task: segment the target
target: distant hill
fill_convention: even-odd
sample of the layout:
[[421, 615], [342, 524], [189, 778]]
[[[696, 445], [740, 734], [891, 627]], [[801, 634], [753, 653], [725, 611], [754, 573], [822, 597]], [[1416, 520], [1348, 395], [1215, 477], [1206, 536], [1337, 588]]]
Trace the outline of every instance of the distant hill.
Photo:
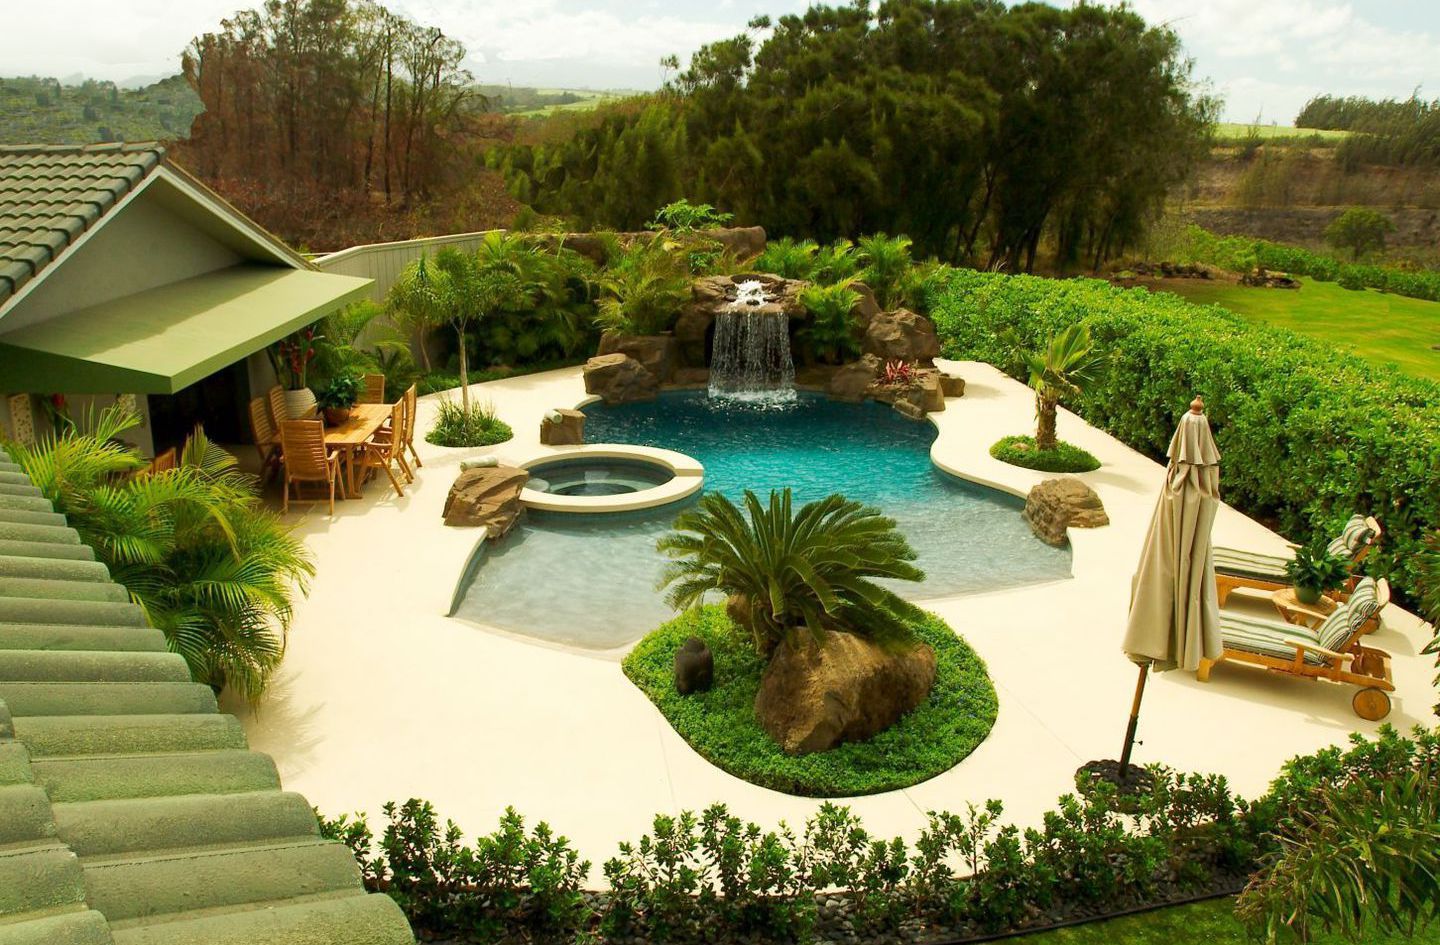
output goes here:
[[481, 84], [475, 90], [487, 98], [490, 110], [505, 114], [524, 116], [541, 116], [562, 110], [582, 110], [595, 108], [607, 102], [642, 94], [637, 91], [522, 87], [518, 86]]
[[31, 76], [0, 78], [0, 144], [52, 143], [85, 144], [116, 140], [142, 141], [183, 139], [188, 136], [193, 118], [202, 111], [201, 101], [179, 74], [138, 88], [125, 88], [110, 82], [86, 80], [66, 85], [57, 79]]

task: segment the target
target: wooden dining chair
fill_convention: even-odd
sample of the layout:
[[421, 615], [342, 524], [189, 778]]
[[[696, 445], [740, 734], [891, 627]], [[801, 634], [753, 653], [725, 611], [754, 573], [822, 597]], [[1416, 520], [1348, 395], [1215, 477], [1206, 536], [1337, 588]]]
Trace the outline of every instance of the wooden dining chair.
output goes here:
[[374, 404], [381, 404], [385, 402], [385, 391], [386, 379], [383, 374], [365, 374], [362, 378], [362, 389], [358, 401], [359, 403]]
[[254, 397], [249, 404], [249, 416], [252, 436], [261, 463], [260, 472], [262, 479], [267, 479], [273, 471], [278, 471], [280, 466], [280, 448], [277, 429], [272, 419], [267, 401], [262, 397]]
[[[395, 405], [401, 408], [398, 427], [395, 423], [396, 419], [393, 409], [390, 417], [370, 437], [370, 443], [379, 444], [393, 437], [398, 438], [399, 442], [395, 449], [395, 457], [407, 482], [413, 482], [415, 478], [414, 471], [406, 460], [404, 446], [406, 433], [413, 419], [407, 407], [406, 399], [402, 397]], [[369, 469], [366, 475], [374, 475], [374, 469]]]
[[272, 425], [278, 431], [284, 423], [290, 420], [284, 388], [278, 384], [270, 388], [267, 394], [267, 402]]
[[397, 403], [391, 407], [390, 429], [388, 433], [379, 431], [367, 441], [359, 452], [358, 461], [367, 476], [377, 470], [385, 472], [398, 496], [404, 497], [403, 487], [394, 470], [397, 460], [397, 455], [403, 448], [403, 433], [404, 413], [402, 403]]
[[328, 490], [329, 511], [333, 516], [336, 490], [341, 481], [340, 454], [336, 451], [327, 449], [324, 440], [324, 423], [318, 420], [286, 420], [280, 424], [280, 436], [285, 488], [281, 511], [288, 512], [291, 488], [295, 487], [296, 499], [300, 500], [300, 483], [326, 483]]
[[172, 447], [154, 456], [149, 467], [149, 473], [154, 474], [176, 468], [178, 464], [177, 448]]
[[407, 450], [413, 460], [415, 468], [419, 468], [424, 465], [414, 447], [414, 437], [418, 408], [418, 393], [416, 384], [412, 384], [405, 392], [402, 399], [406, 406], [406, 422], [403, 449]]

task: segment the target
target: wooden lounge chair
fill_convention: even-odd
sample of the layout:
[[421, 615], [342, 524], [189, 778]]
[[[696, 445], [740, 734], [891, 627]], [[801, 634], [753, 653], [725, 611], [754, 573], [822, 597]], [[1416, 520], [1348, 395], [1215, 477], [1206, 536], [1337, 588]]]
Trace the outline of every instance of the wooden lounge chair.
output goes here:
[[358, 399], [358, 403], [375, 404], [385, 403], [385, 389], [386, 379], [383, 374], [365, 374], [362, 378], [362, 388]]
[[[390, 431], [377, 431], [358, 453], [358, 462], [367, 475], [376, 470], [382, 470], [389, 479], [397, 494], [403, 498], [404, 492], [400, 480], [396, 477], [394, 467], [397, 462], [397, 458], [403, 447], [404, 412], [402, 403], [397, 402], [391, 409]], [[403, 460], [399, 460], [404, 475]]]
[[1221, 613], [1222, 655], [1217, 661], [1202, 660], [1196, 679], [1208, 682], [1213, 666], [1226, 661], [1240, 662], [1307, 679], [1323, 679], [1360, 686], [1351, 702], [1356, 715], [1374, 722], [1385, 717], [1391, 709], [1388, 693], [1394, 691], [1388, 653], [1360, 644], [1367, 623], [1390, 601], [1389, 583], [1366, 577], [1357, 583], [1349, 599], [1314, 629], [1280, 621], [1227, 612]]
[[278, 440], [278, 431], [272, 420], [268, 403], [264, 397], [251, 398], [249, 405], [249, 416], [252, 436], [260, 461], [260, 473], [262, 480], [267, 479], [272, 472], [279, 470], [281, 450]]
[[[1284, 568], [1294, 555], [1274, 555], [1216, 546], [1214, 553], [1218, 602], [1223, 607], [1231, 591], [1241, 587], [1272, 591], [1292, 586]], [[1331, 553], [1349, 562], [1353, 571], [1379, 542], [1383, 531], [1377, 519], [1356, 514], [1352, 516], [1340, 533], [1328, 544]], [[1349, 585], [1353, 586], [1360, 576], [1352, 573]]]
[[324, 426], [321, 420], [287, 420], [280, 424], [280, 435], [285, 487], [281, 510], [288, 513], [291, 485], [295, 487], [297, 500], [300, 499], [299, 487], [301, 483], [325, 483], [328, 490], [329, 511], [333, 516], [337, 484], [343, 493], [339, 452], [327, 449], [324, 440]]

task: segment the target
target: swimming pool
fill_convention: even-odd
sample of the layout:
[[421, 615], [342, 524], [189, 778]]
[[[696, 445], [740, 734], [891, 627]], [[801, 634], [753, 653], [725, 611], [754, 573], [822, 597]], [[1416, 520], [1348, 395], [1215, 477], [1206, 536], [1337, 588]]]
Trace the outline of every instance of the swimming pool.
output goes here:
[[[931, 424], [910, 421], [883, 404], [840, 404], [805, 393], [793, 404], [766, 407], [711, 400], [704, 391], [667, 393], [649, 403], [587, 406], [586, 441], [660, 447], [686, 453], [705, 466], [704, 491], [720, 491], [738, 501], [746, 487], [761, 495], [789, 486], [800, 503], [838, 492], [881, 508], [909, 539], [928, 578], [920, 584], [898, 582], [894, 589], [913, 600], [931, 599], [1069, 577], [1070, 549], [1051, 547], [1036, 539], [1019, 514], [1024, 504], [1017, 498], [951, 477], [932, 465], [928, 451], [937, 433]], [[533, 511], [504, 539], [487, 545], [454, 616], [551, 642], [594, 649], [623, 647], [672, 615], [655, 586], [665, 560], [653, 547], [685, 505], [672, 505], [661, 509], [612, 515], [567, 515]]]

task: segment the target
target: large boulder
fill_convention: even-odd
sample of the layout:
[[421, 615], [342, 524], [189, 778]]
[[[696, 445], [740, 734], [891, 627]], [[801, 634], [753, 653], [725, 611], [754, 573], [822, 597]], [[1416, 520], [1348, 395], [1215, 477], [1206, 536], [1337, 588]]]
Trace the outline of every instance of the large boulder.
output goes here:
[[1070, 477], [1062, 477], [1044, 481], [1032, 488], [1027, 497], [1023, 517], [1038, 537], [1052, 545], [1063, 545], [1067, 538], [1067, 529], [1071, 527], [1101, 527], [1109, 524], [1108, 516], [1099, 497], [1092, 488], [1080, 480]]
[[851, 316], [855, 321], [861, 334], [867, 331], [871, 322], [881, 311], [873, 291], [868, 285], [862, 282], [852, 282], [850, 288], [861, 297], [851, 309]]
[[724, 228], [703, 231], [701, 235], [718, 241], [724, 251], [737, 259], [748, 260], [760, 255], [766, 248], [767, 236], [763, 226]]
[[470, 527], [482, 526], [488, 529], [487, 537], [493, 539], [506, 534], [525, 510], [520, 501], [520, 494], [530, 476], [526, 470], [502, 465], [495, 466], [464, 469], [455, 480], [445, 501], [442, 514], [446, 525]]
[[755, 703], [756, 718], [787, 754], [803, 754], [827, 750], [843, 742], [864, 740], [889, 727], [927, 698], [936, 675], [936, 655], [930, 646], [920, 642], [900, 652], [891, 652], [850, 633], [826, 633], [818, 643], [805, 633], [797, 643], [783, 642], [777, 647], [763, 675]]
[[678, 345], [675, 337], [671, 335], [629, 336], [606, 331], [600, 338], [597, 355], [621, 353], [632, 357], [657, 378], [661, 384], [667, 383], [672, 379], [678, 359]]
[[860, 403], [870, 394], [883, 366], [880, 359], [874, 355], [864, 355], [859, 360], [843, 365], [831, 375], [827, 389], [828, 396], [835, 400], [850, 403]]
[[542, 419], [539, 438], [542, 445], [580, 445], [584, 443], [584, 431], [586, 416], [582, 411], [562, 408], [550, 412]]
[[940, 344], [933, 323], [926, 317], [905, 309], [899, 309], [889, 312], [881, 312], [872, 317], [864, 335], [862, 350], [883, 360], [899, 360], [916, 363], [925, 367], [933, 366], [933, 359], [940, 355]]
[[676, 652], [674, 659], [674, 680], [677, 692], [681, 695], [688, 695], [697, 692], [707, 691], [712, 687], [714, 670], [713, 655], [707, 645], [698, 637], [690, 636]]
[[600, 397], [609, 405], [655, 399], [659, 390], [659, 379], [629, 355], [617, 352], [590, 358], [582, 369], [586, 393]]
[[947, 398], [964, 396], [965, 390], [965, 381], [962, 377], [941, 372], [940, 377], [940, 384], [943, 397]]

